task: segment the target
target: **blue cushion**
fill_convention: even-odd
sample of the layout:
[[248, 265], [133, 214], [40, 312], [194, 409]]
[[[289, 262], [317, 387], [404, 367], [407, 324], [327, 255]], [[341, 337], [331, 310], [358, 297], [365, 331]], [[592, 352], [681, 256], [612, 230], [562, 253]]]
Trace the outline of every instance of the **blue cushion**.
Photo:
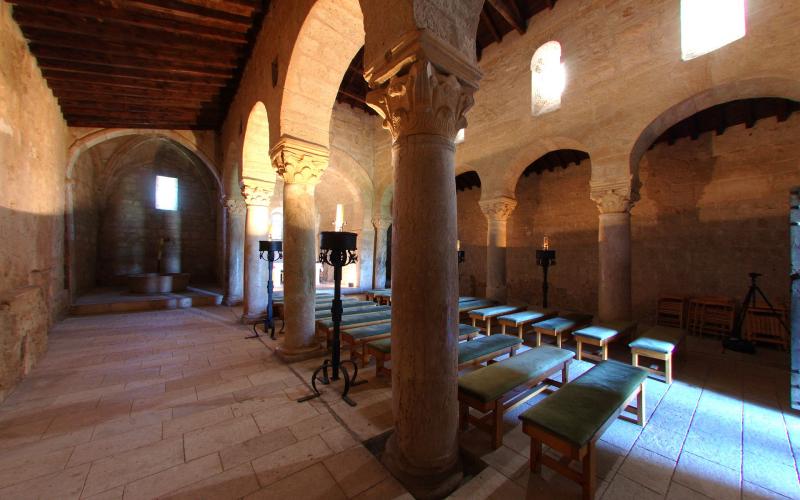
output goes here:
[[498, 306], [484, 308], [473, 310], [469, 312], [470, 317], [474, 317], [480, 319], [486, 319], [490, 317], [494, 317], [500, 315], [513, 312], [519, 309], [519, 307], [504, 305]]

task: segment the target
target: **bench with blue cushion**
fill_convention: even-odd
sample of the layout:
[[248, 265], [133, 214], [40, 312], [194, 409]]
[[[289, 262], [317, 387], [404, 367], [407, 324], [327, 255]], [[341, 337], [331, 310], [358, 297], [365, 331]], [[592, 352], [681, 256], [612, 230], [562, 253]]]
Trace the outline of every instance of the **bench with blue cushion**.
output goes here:
[[[348, 330], [365, 326], [391, 322], [391, 310], [363, 313], [348, 315], [344, 315], [340, 324], [340, 331]], [[330, 343], [333, 332], [333, 322], [331, 318], [316, 320], [316, 331], [318, 335], [326, 337], [326, 342]]]
[[[373, 302], [365, 306], [347, 308], [343, 308], [343, 317], [350, 315], [392, 310], [390, 306], [380, 306]], [[332, 318], [332, 312], [330, 308], [326, 310], [320, 310], [315, 312], [315, 320], [327, 319]]]
[[529, 325], [555, 317], [557, 311], [549, 309], [538, 309], [530, 307], [526, 310], [500, 316], [496, 320], [502, 327], [501, 333], [506, 333], [506, 326], [516, 327], [518, 330], [517, 334], [519, 338], [523, 338], [524, 328]]
[[[522, 343], [521, 339], [511, 336], [499, 334], [491, 336], [482, 336], [468, 342], [462, 342], [458, 344], [458, 369], [471, 365], [479, 364], [486, 361], [490, 362], [496, 358], [505, 354], [513, 356], [516, 350]], [[368, 353], [376, 359], [376, 375], [390, 374], [390, 369], [385, 367], [385, 363], [391, 359], [391, 337], [369, 342], [366, 346]], [[458, 329], [470, 329], [475, 327], [460, 324]]]
[[536, 346], [541, 346], [541, 335], [555, 336], [556, 340], [556, 344], [559, 349], [562, 345], [563, 336], [591, 324], [592, 319], [592, 315], [570, 312], [562, 312], [556, 317], [543, 321], [539, 322], [534, 325], [534, 330], [536, 334]]
[[686, 331], [678, 328], [663, 326], [656, 326], [644, 332], [639, 338], [629, 344], [632, 354], [632, 364], [639, 367], [639, 358], [640, 356], [662, 360], [665, 365], [664, 371], [656, 370], [651, 368], [643, 367], [650, 372], [663, 375], [667, 384], [671, 384], [673, 377], [673, 369], [672, 365], [673, 355], [676, 351], [681, 352], [686, 349], [681, 349], [686, 335]]
[[[461, 431], [466, 431], [470, 422], [491, 434], [493, 448], [497, 449], [502, 445], [503, 433], [503, 414], [553, 386], [559, 387], [568, 381], [568, 366], [575, 355], [570, 351], [550, 346], [541, 346], [458, 377], [459, 391], [460, 425]], [[470, 415], [470, 407], [486, 415], [479, 418]], [[550, 377], [561, 371], [561, 382]]]
[[[358, 307], [371, 306], [376, 306], [375, 302], [369, 301], [361, 301], [355, 300], [353, 301], [343, 301], [342, 304], [343, 308], [346, 309]], [[319, 311], [330, 310], [331, 308], [332, 302], [328, 302], [326, 303], [315, 303], [315, 312]]]
[[471, 310], [469, 314], [473, 326], [477, 326], [477, 321], [483, 321], [485, 324], [485, 330], [487, 335], [491, 335], [491, 327], [492, 319], [504, 315], [519, 311], [524, 308], [517, 306], [501, 305], [500, 305]]
[[472, 310], [477, 309], [484, 308], [492, 306], [496, 304], [496, 302], [488, 299], [475, 299], [477, 300], [460, 301], [458, 305], [460, 314], [467, 313]]
[[[608, 344], [620, 337], [625, 337], [635, 332], [637, 323], [628, 321], [613, 321], [585, 327], [575, 331], [572, 334], [576, 341], [577, 347], [576, 352], [576, 356], [579, 361], [585, 358], [597, 361], [604, 361], [608, 359]], [[584, 344], [596, 346], [600, 348], [600, 355], [593, 353], [584, 351]]]
[[[610, 360], [596, 365], [575, 380], [564, 385], [556, 392], [520, 415], [523, 425], [523, 431], [531, 437], [530, 470], [539, 473], [542, 464], [582, 485], [583, 500], [588, 500], [594, 497], [596, 469], [596, 442], [613, 422], [626, 411], [635, 411], [637, 424], [643, 426], [645, 422], [645, 383], [648, 373], [640, 368]], [[542, 453], [542, 444], [546, 444], [562, 456], [562, 460], [558, 460]], [[568, 466], [570, 460], [578, 460], [582, 465], [580, 473]], [[635, 409], [628, 406], [635, 397], [637, 404]]]
[[382, 289], [373, 289], [364, 291], [366, 300], [370, 301], [374, 301], [375, 299], [375, 295], [376, 293], [388, 291], [390, 289], [384, 288]]

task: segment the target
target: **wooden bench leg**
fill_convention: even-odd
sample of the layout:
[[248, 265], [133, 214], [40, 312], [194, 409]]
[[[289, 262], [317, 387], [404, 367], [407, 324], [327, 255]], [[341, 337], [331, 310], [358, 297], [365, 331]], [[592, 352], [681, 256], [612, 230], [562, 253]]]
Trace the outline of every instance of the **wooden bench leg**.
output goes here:
[[502, 334], [506, 334], [506, 326], [505, 324], [501, 324], [501, 332]]
[[583, 489], [582, 496], [583, 500], [591, 500], [594, 498], [594, 494], [596, 483], [596, 450], [594, 441], [589, 441], [587, 452], [583, 459], [582, 468], [582, 485]]
[[523, 335], [524, 325], [520, 325], [518, 328], [518, 338], [523, 339]]
[[495, 407], [493, 411], [493, 436], [492, 443], [493, 449], [497, 449], [502, 446], [503, 436], [503, 421], [504, 407], [501, 401], [498, 399], [495, 403]]
[[582, 360], [582, 342], [580, 338], [576, 338], [576, 356], [578, 360]]
[[539, 439], [531, 438], [530, 463], [530, 469], [532, 472], [541, 473], [542, 442]]
[[643, 427], [646, 423], [646, 397], [645, 392], [646, 380], [641, 384], [637, 398], [637, 424]]
[[563, 366], [562, 369], [562, 386], [567, 383], [569, 382], [569, 361], [566, 361]]
[[561, 332], [557, 332], [556, 335], [556, 339], [557, 347], [560, 348], [562, 347], [562, 339]]
[[632, 365], [638, 367], [639, 365], [639, 357], [638, 352], [634, 350], [633, 352], [632, 350]]
[[541, 333], [538, 331], [536, 331], [536, 347], [540, 347], [541, 345]]
[[473, 316], [472, 321], [472, 326], [475, 327], [477, 326], [477, 318], [474, 318]]
[[665, 355], [665, 376], [667, 385], [672, 383], [672, 353]]
[[488, 318], [487, 318], [485, 322], [486, 328], [486, 333], [487, 335], [491, 335], [491, 326], [492, 318], [490, 317]]
[[382, 353], [377, 353], [374, 355], [376, 362], [376, 376], [379, 376], [383, 374], [384, 368], [384, 357]]
[[462, 432], [468, 431], [469, 419], [469, 406], [465, 403], [459, 400], [459, 427]]
[[602, 355], [601, 353], [602, 359], [603, 361], [608, 360], [608, 344], [606, 343], [602, 343], [601, 347]]

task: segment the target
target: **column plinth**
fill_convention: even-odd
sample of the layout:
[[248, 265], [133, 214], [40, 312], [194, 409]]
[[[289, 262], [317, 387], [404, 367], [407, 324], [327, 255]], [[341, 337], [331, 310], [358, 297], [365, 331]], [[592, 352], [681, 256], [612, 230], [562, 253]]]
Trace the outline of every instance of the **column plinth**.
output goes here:
[[[479, 75], [455, 50], [437, 41], [436, 63], [427, 56], [422, 44], [415, 47], [403, 46], [395, 50], [404, 57], [385, 61], [386, 74], [370, 73], [370, 84], [377, 89], [369, 93], [367, 101], [384, 119], [384, 127], [390, 131], [393, 140], [392, 159], [395, 174], [394, 181], [392, 260], [392, 382], [394, 429], [383, 457], [386, 466], [416, 498], [442, 498], [456, 488], [461, 478], [457, 433], [458, 423], [457, 372], [458, 275], [456, 254], [455, 137], [458, 130], [466, 126], [465, 112], [471, 107]], [[467, 81], [444, 69], [457, 62], [462, 75], [468, 73], [476, 78]]]
[[488, 221], [487, 237], [486, 297], [503, 303], [507, 297], [506, 264], [507, 230], [507, 221], [517, 204], [516, 200], [508, 197], [499, 197], [492, 199], [479, 201], [479, 204]]
[[630, 211], [637, 197], [630, 180], [616, 182], [593, 183], [591, 190], [591, 199], [597, 203], [600, 212], [599, 217], [598, 250], [599, 258], [598, 313], [600, 321], [631, 320], [631, 250]]
[[243, 323], [253, 323], [262, 320], [266, 314], [267, 298], [267, 267], [259, 260], [259, 240], [267, 240], [270, 215], [269, 208], [272, 191], [270, 187], [250, 184], [245, 184], [242, 189], [246, 207], [245, 222], [244, 266]]
[[282, 137], [271, 152], [273, 165], [284, 181], [283, 208], [284, 223], [283, 230], [284, 298], [285, 335], [276, 352], [285, 361], [291, 362], [315, 357], [323, 352], [323, 348], [317, 340], [315, 333], [314, 308], [316, 256], [316, 216], [315, 189], [328, 162], [327, 148], [291, 137]]

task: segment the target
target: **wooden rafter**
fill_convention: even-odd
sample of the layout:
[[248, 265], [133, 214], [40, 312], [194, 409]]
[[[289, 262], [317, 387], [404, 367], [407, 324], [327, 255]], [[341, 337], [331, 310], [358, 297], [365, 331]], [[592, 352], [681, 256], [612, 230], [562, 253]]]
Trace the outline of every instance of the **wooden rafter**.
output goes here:
[[505, 0], [486, 0], [511, 26], [521, 34], [524, 34], [526, 30], [526, 22], [521, 16], [515, 4], [512, 6], [514, 0], [507, 0], [512, 3], [510, 4]]

